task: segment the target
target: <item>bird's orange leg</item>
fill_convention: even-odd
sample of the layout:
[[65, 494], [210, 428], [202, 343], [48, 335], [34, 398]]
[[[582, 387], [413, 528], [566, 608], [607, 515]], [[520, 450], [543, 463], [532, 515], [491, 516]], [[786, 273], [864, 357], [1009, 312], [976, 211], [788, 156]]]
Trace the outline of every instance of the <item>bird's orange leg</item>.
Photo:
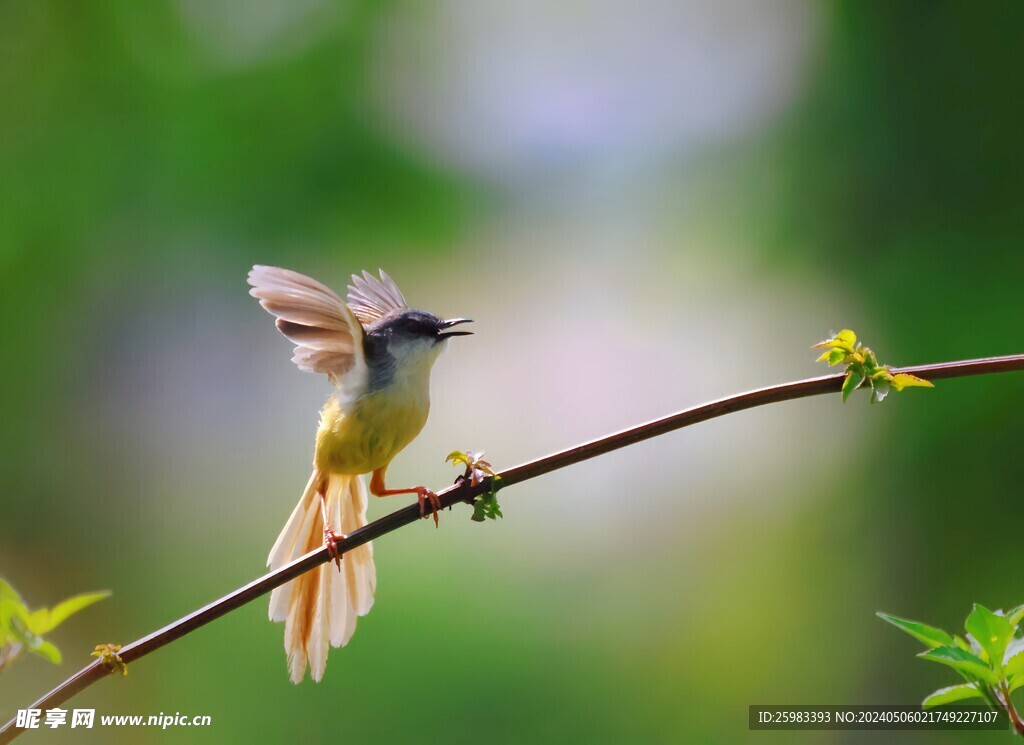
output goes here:
[[441, 507], [440, 500], [437, 494], [425, 486], [391, 489], [386, 488], [384, 478], [386, 466], [373, 471], [369, 486], [369, 490], [372, 494], [379, 497], [402, 494], [416, 494], [419, 502], [421, 516], [426, 518], [426, 501], [430, 502], [432, 514], [436, 528], [439, 524], [438, 512]]
[[324, 486], [322, 481], [317, 491], [321, 501], [321, 510], [324, 528], [324, 540], [330, 556], [336, 564], [340, 573], [341, 567], [341, 555], [337, 550], [336, 541], [345, 536], [337, 534], [331, 529], [326, 508], [326, 497], [323, 490]]

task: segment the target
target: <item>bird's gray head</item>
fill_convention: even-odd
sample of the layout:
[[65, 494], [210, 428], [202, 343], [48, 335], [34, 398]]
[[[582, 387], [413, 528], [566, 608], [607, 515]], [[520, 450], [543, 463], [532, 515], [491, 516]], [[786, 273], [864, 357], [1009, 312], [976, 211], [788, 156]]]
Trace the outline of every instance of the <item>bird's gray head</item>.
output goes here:
[[380, 384], [390, 379], [398, 368], [425, 365], [428, 369], [446, 344], [442, 343], [453, 337], [471, 335], [470, 331], [459, 330], [453, 331], [451, 327], [470, 322], [468, 318], [441, 319], [426, 311], [408, 309], [400, 312], [388, 314], [367, 328], [364, 340], [364, 350], [367, 364], [370, 369], [371, 379]]

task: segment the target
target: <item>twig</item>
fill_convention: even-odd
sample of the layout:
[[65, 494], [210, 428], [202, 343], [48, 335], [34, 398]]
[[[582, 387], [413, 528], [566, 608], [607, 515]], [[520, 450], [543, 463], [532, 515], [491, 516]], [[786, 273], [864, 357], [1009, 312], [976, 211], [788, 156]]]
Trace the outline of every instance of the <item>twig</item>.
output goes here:
[[1024, 724], [1019, 715], [1012, 700], [1009, 686], [1005, 678], [1002, 682], [999, 690], [1001, 695], [997, 696], [997, 701], [1007, 714], [1011, 725], [1018, 735], [1024, 736]]
[[[758, 389], [710, 402], [536, 459], [498, 473], [503, 487], [519, 483], [644, 440], [734, 412], [768, 404], [840, 391], [845, 374], [839, 373]], [[325, 545], [138, 640], [122, 647], [119, 653], [124, 663], [131, 663], [310, 570], [333, 559]], [[1023, 354], [891, 369], [893, 373], [909, 373], [933, 380], [1024, 370]], [[339, 555], [420, 519], [419, 504], [412, 504], [373, 522], [336, 541], [336, 550]], [[112, 671], [97, 659], [77, 672], [29, 707], [44, 710], [56, 707]], [[489, 478], [475, 487], [463, 481], [438, 493], [443, 508], [462, 502], [472, 502], [475, 497], [490, 492]], [[0, 730], [0, 745], [10, 742], [22, 731], [11, 718]]]

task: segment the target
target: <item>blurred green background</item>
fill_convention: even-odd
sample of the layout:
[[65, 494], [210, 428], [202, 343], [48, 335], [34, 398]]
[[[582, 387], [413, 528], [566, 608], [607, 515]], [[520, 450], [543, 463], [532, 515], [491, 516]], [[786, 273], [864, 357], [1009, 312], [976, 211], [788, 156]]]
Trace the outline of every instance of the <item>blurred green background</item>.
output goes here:
[[[392, 481], [444, 485], [455, 475], [441, 460], [452, 448], [483, 448], [502, 467], [715, 397], [820, 373], [808, 344], [849, 325], [892, 365], [1022, 352], [1024, 202], [1020, 3], [819, 3], [802, 0], [554, 4], [531, 0], [393, 2], [174, 0], [79, 3], [38, 0], [0, 4], [0, 308], [3, 314], [0, 572], [36, 607], [80, 591], [110, 588], [115, 595], [53, 632], [65, 664], [25, 658], [0, 674], [0, 718], [5, 719], [84, 663], [96, 642], [133, 640], [255, 577], [308, 477], [314, 427], [328, 384], [291, 366], [289, 345], [245, 290], [252, 263], [281, 263], [342, 289], [352, 271], [385, 267], [416, 306], [476, 318], [476, 337], [454, 344], [435, 369], [432, 421], [390, 470]], [[838, 396], [772, 406], [710, 422], [508, 490], [502, 522], [475, 525], [464, 508], [378, 541], [378, 601], [347, 649], [333, 651], [323, 683], [288, 683], [280, 625], [268, 623], [262, 599], [134, 664], [128, 678], [100, 682], [72, 703], [105, 714], [211, 714], [210, 729], [51, 731], [25, 739], [86, 742], [536, 741], [1007, 742], [1007, 733], [748, 733], [749, 703], [913, 703], [956, 675], [914, 657], [917, 645], [873, 616], [877, 609], [958, 628], [975, 600], [997, 608], [1024, 602], [1018, 535], [1024, 520], [1024, 380], [1009, 375], [952, 381], [869, 408], [865, 396], [842, 408]], [[374, 517], [405, 504], [393, 498], [370, 505]]]

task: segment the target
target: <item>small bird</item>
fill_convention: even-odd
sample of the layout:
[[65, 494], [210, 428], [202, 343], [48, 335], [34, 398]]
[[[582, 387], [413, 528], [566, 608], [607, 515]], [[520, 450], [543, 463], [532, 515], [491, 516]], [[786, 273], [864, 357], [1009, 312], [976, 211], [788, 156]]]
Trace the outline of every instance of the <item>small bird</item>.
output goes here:
[[[430, 313], [409, 308], [401, 291], [387, 273], [353, 275], [345, 303], [325, 285], [300, 273], [276, 267], [256, 265], [249, 274], [250, 293], [274, 316], [279, 331], [296, 345], [292, 361], [303, 371], [325, 373], [335, 388], [321, 412], [316, 440], [313, 471], [303, 494], [268, 556], [268, 566], [273, 570], [326, 543], [333, 551], [335, 539], [365, 525], [367, 502], [363, 475], [372, 473], [368, 490], [376, 496], [416, 493], [424, 517], [428, 502], [436, 525], [439, 497], [425, 486], [391, 489], [385, 486], [385, 471], [395, 456], [419, 434], [429, 415], [429, 371], [450, 338], [472, 333], [450, 329], [471, 319], [442, 320]], [[345, 646], [355, 631], [357, 616], [367, 615], [374, 601], [376, 575], [370, 542], [336, 557], [337, 569], [328, 563], [273, 590], [270, 600], [269, 619], [285, 622], [285, 651], [291, 681], [301, 683], [308, 664], [313, 680], [320, 681], [325, 670], [328, 646]]]

